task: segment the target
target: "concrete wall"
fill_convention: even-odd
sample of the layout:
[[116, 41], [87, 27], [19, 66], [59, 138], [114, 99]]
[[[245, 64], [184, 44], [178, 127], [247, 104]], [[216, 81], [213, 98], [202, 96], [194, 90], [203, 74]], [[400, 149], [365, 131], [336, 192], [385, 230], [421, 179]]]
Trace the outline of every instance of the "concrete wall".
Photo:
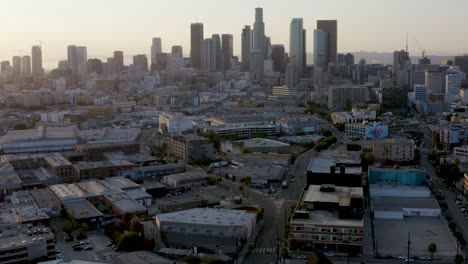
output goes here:
[[378, 210], [374, 211], [374, 219], [397, 219], [401, 220], [404, 218], [403, 211], [393, 211]]

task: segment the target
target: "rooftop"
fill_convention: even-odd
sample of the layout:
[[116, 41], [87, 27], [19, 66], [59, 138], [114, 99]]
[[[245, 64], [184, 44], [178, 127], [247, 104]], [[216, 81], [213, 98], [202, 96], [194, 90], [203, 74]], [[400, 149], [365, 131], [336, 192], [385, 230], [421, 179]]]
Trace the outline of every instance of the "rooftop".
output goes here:
[[77, 128], [74, 125], [69, 127], [40, 127], [36, 129], [16, 130], [11, 130], [7, 132], [7, 134], [0, 139], [0, 144], [14, 143], [15, 142], [37, 140], [64, 139], [76, 139]]
[[219, 209], [213, 208], [195, 208], [192, 209], [181, 211], [164, 214], [156, 215], [160, 222], [165, 222], [185, 224], [213, 225], [218, 226], [245, 226], [249, 224], [256, 219], [256, 215], [247, 212], [242, 210]]
[[440, 208], [437, 202], [434, 198], [410, 198], [388, 197], [371, 197], [371, 202], [373, 209], [384, 210], [395, 210], [400, 211], [404, 208], [417, 208], [434, 209], [438, 209]]
[[335, 190], [334, 192], [321, 191], [321, 185], [310, 185], [306, 194], [304, 198], [304, 202], [309, 203], [319, 202], [332, 203], [336, 203], [342, 206], [349, 206], [352, 198], [363, 198], [363, 191], [362, 187], [354, 187], [334, 186]]
[[290, 146], [289, 144], [273, 140], [261, 138], [254, 138], [250, 139], [244, 140], [239, 141], [244, 143], [244, 148], [248, 148], [267, 147], [285, 147]]
[[[47, 240], [54, 239], [54, 235], [51, 232], [34, 235], [31, 236], [27, 235], [28, 228], [27, 225], [9, 224], [11, 225], [0, 225], [0, 233], [2, 234], [0, 237], [0, 250], [2, 250], [13, 247], [27, 246], [28, 245], [38, 243], [44, 243], [41, 241]], [[44, 226], [40, 228], [45, 228]]]
[[120, 264], [173, 264], [174, 262], [173, 260], [167, 259], [156, 254], [146, 251], [134, 251], [136, 252], [132, 252], [119, 255], [116, 259], [117, 263]]
[[359, 227], [363, 227], [364, 225], [362, 220], [350, 219], [338, 219], [338, 212], [332, 212], [320, 210], [315, 210], [313, 211], [308, 211], [309, 215], [309, 219], [294, 219], [290, 222], [293, 224], [309, 224], [314, 225], [337, 226], [342, 226]]
[[83, 219], [90, 218], [101, 217], [103, 214], [97, 210], [94, 206], [84, 199], [77, 199], [79, 200], [64, 201], [63, 204], [68, 213], [69, 213], [76, 219]]

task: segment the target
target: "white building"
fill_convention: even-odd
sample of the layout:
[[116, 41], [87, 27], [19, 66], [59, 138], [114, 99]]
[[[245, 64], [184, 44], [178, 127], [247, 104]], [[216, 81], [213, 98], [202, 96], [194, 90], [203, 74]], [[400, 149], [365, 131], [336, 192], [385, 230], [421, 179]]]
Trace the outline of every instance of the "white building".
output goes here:
[[177, 114], [163, 113], [159, 115], [159, 132], [165, 134], [169, 133], [170, 134], [182, 132], [190, 130], [194, 129], [193, 128], [193, 122], [189, 117], [182, 114]]

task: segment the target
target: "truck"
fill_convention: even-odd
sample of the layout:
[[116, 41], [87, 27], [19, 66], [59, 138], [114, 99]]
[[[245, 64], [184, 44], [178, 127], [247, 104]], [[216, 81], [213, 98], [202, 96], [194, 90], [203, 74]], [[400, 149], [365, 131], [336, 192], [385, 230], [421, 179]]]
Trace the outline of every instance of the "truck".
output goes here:
[[218, 161], [220, 162], [215, 162], [210, 164], [209, 167], [212, 168], [218, 168], [223, 166], [227, 166], [228, 165], [228, 161]]

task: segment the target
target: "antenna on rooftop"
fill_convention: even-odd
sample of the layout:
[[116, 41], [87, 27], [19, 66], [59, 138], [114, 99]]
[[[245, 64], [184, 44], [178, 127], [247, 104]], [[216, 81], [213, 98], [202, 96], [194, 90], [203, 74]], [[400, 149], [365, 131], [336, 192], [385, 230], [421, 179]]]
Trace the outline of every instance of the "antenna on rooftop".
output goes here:
[[408, 33], [407, 31], [406, 45], [406, 52], [408, 52]]

